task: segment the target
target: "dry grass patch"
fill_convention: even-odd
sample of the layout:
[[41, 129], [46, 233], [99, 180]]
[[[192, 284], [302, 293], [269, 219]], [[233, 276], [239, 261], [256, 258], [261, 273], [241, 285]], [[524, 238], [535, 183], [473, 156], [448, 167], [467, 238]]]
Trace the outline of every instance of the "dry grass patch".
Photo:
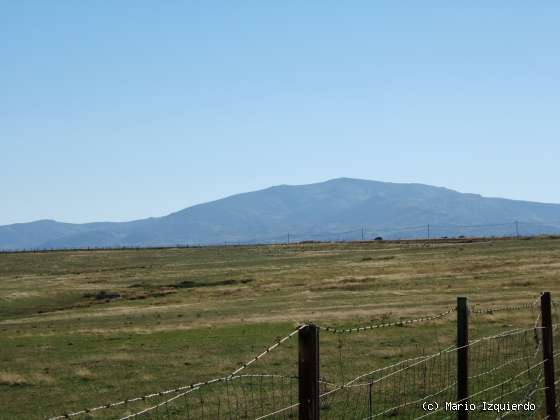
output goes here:
[[86, 367], [77, 367], [74, 371], [75, 375], [78, 377], [82, 379], [91, 379], [95, 376], [91, 370]]
[[0, 371], [0, 385], [15, 386], [20, 386], [31, 385], [30, 381], [28, 381], [23, 375], [14, 372]]
[[33, 384], [41, 384], [50, 385], [54, 383], [55, 381], [53, 377], [45, 373], [35, 373], [31, 375], [31, 380]]

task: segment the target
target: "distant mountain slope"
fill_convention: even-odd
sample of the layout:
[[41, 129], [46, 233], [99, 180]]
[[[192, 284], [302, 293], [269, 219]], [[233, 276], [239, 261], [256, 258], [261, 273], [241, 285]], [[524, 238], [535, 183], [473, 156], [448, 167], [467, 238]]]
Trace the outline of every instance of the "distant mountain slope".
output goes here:
[[[402, 184], [342, 178], [320, 183], [297, 186], [281, 185], [258, 191], [240, 194], [188, 208], [166, 216], [121, 223], [68, 224], [48, 220], [4, 226], [0, 226], [0, 249], [13, 249], [124, 246], [153, 246], [183, 244], [202, 244], [256, 241], [282, 241], [290, 232], [292, 239], [358, 239], [356, 232], [345, 238], [342, 232], [366, 226], [368, 237], [379, 234], [388, 237], [416, 237], [425, 235], [425, 226], [431, 223], [433, 235], [455, 235], [463, 232], [467, 235], [500, 235], [513, 233], [511, 224], [516, 220], [524, 221], [524, 234], [540, 231], [560, 232], [560, 205], [537, 203], [496, 198], [486, 198], [479, 195], [460, 193], [449, 189], [418, 184]], [[466, 225], [485, 225], [477, 227], [459, 227]], [[410, 226], [420, 226], [416, 230]]]

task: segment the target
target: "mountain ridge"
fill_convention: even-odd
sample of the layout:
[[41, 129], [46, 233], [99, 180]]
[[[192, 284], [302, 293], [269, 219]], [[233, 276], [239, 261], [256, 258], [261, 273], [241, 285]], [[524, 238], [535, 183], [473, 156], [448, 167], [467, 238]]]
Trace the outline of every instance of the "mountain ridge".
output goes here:
[[[208, 202], [194, 205], [160, 217], [153, 217], [123, 222], [95, 222], [79, 224], [67, 223], [46, 219], [0, 226], [0, 249], [74, 248], [134, 246], [165, 246], [181, 244], [214, 244], [228, 242], [279, 241], [290, 232], [293, 239], [324, 235], [324, 239], [330, 239], [341, 232], [361, 226], [375, 226], [373, 233], [393, 238], [399, 235], [399, 231], [417, 225], [462, 225], [503, 224], [521, 220], [528, 224], [543, 224], [543, 230], [552, 233], [560, 232], [560, 205], [482, 196], [478, 194], [462, 193], [448, 188], [416, 183], [397, 183], [348, 178], [338, 178], [318, 183], [298, 185], [277, 185], [260, 190], [236, 194]], [[465, 233], [480, 235], [503, 235], [500, 230], [487, 228]], [[408, 237], [423, 236], [423, 232], [409, 232]], [[448, 229], [437, 234], [448, 235], [454, 234]], [[531, 233], [539, 229], [532, 228]]]

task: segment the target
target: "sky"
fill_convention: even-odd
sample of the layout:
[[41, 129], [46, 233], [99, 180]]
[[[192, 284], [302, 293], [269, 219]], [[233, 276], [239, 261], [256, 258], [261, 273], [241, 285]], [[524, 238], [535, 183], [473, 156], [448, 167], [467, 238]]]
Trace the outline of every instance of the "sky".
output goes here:
[[120, 221], [163, 215], [196, 204], [238, 193], [283, 184], [309, 184], [343, 176], [393, 182], [417, 182], [490, 196], [559, 203], [560, 109], [560, 2], [492, 1], [449, 2], [445, 1], [165, 1], [0, 1], [0, 225], [43, 219], [71, 222]]

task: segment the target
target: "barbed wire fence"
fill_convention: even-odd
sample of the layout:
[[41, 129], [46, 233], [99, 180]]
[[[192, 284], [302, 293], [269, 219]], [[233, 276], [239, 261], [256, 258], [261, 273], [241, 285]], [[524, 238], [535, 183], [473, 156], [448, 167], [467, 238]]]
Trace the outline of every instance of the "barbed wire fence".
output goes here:
[[[318, 325], [307, 323], [301, 325], [225, 376], [54, 416], [50, 420], [79, 417], [127, 419], [296, 419], [375, 419], [380, 418], [423, 419], [507, 418], [556, 418], [556, 392], [560, 387], [559, 373], [560, 351], [554, 351], [553, 342], [560, 339], [559, 307], [550, 299], [550, 293], [544, 293], [534, 301], [505, 306], [467, 307], [466, 300], [437, 314], [421, 317], [347, 327]], [[282, 366], [278, 372], [251, 373], [247, 369], [258, 366], [278, 353], [280, 348], [289, 353], [287, 364], [272, 363], [272, 368]], [[432, 334], [427, 339], [439, 349], [430, 353], [411, 333], [429, 327]], [[512, 326], [508, 315], [529, 320], [528, 325]], [[397, 344], [388, 339], [376, 340], [379, 330], [387, 331]], [[393, 352], [380, 359], [393, 361], [388, 364], [381, 364], [379, 355], [388, 350]], [[448, 320], [455, 312], [457, 317], [456, 325]], [[486, 333], [497, 326], [501, 327], [498, 332]], [[469, 340], [468, 331], [477, 335]], [[457, 327], [455, 337], [452, 328]]]
[[[462, 349], [454, 345], [429, 355], [410, 358], [359, 376], [334, 389], [324, 391], [321, 395], [321, 418], [397, 418], [412, 419], [432, 416], [436, 418], [452, 418], [456, 416], [453, 406], [446, 407], [445, 403], [452, 403], [456, 401], [458, 382], [457, 353]], [[483, 408], [483, 403], [491, 404], [502, 403], [506, 397], [516, 401], [533, 399], [538, 391], [542, 391], [542, 363], [540, 352], [542, 343], [536, 302], [517, 305], [470, 309], [469, 314], [479, 322], [497, 313], [529, 311], [535, 319], [533, 326], [529, 328], [512, 330], [474, 340], [468, 343], [468, 359], [470, 367], [467, 378], [472, 402], [477, 408]], [[328, 331], [336, 334], [364, 332], [370, 328], [336, 329], [318, 327], [323, 331]], [[496, 418], [496, 412], [476, 412], [476, 418]], [[444, 317], [426, 317], [429, 321], [438, 320]], [[427, 404], [437, 409], [429, 412]], [[528, 418], [527, 413], [523, 413], [522, 418]], [[525, 375], [517, 374], [525, 370]], [[534, 407], [537, 412], [540, 404]]]

